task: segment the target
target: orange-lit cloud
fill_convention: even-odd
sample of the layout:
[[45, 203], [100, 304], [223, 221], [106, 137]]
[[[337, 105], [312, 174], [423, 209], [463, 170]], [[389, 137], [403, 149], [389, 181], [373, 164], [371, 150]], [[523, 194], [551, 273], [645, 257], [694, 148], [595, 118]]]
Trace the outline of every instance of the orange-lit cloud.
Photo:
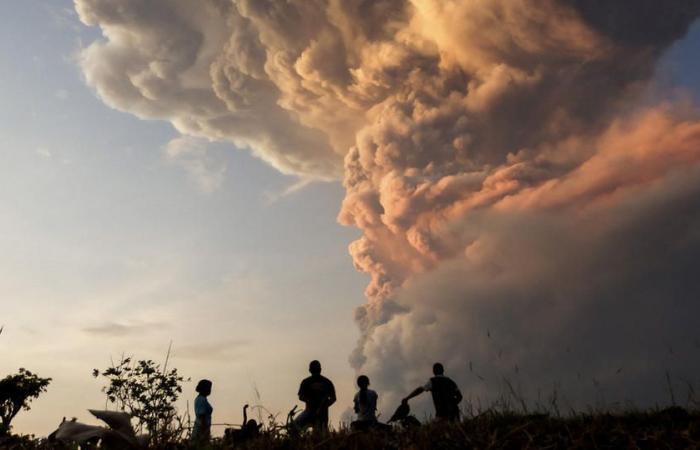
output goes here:
[[[566, 335], [571, 344], [590, 337], [585, 326], [569, 335], [565, 326], [588, 320], [589, 332], [615, 340], [617, 333], [598, 327], [594, 311], [607, 311], [622, 323], [625, 311], [640, 302], [648, 313], [635, 318], [640, 323], [667, 312], [664, 294], [646, 283], [657, 276], [659, 289], [671, 289], [673, 278], [691, 293], [697, 286], [683, 277], [697, 243], [696, 217], [686, 207], [697, 199], [697, 168], [700, 155], [700, 117], [691, 105], [639, 105], [661, 53], [684, 34], [700, 12], [700, 3], [683, 1], [471, 0], [287, 1], [266, 0], [142, 1], [75, 0], [83, 22], [101, 27], [106, 38], [84, 49], [80, 60], [88, 82], [108, 104], [143, 117], [170, 120], [182, 134], [231, 141], [250, 150], [282, 171], [312, 178], [342, 178], [347, 192], [338, 221], [360, 228], [364, 235], [349, 247], [357, 269], [369, 274], [368, 303], [355, 312], [362, 334], [351, 363], [383, 380], [383, 387], [416, 381], [415, 367], [443, 358], [465, 380], [468, 358], [483, 358], [492, 347], [479, 334], [487, 323], [508, 333], [509, 363], [522, 366], [528, 357], [564, 374], [567, 358], [557, 347], [548, 358], [538, 330], [551, 341]], [[597, 358], [588, 347], [591, 373], [597, 373], [608, 356], [630, 354], [631, 380], [647, 380], [635, 341], [641, 335], [633, 329], [615, 351]], [[660, 327], [658, 339], [678, 339], [675, 326]], [[654, 208], [674, 223], [672, 235], [655, 218]], [[654, 236], [654, 245], [634, 245], [642, 236]], [[685, 326], [681, 316], [669, 314], [668, 321]], [[608, 258], [617, 263], [613, 270], [600, 265]], [[624, 290], [629, 304], [614, 296]], [[530, 306], [538, 313], [535, 320], [527, 313]]]

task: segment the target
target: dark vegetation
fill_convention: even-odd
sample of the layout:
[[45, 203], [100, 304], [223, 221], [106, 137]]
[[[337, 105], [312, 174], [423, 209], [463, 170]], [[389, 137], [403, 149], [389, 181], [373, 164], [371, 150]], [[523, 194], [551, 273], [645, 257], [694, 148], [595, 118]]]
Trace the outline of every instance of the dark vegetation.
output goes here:
[[45, 392], [51, 380], [50, 378], [42, 378], [28, 370], [20, 368], [18, 373], [7, 376], [0, 380], [0, 437], [9, 434], [11, 430], [11, 422], [21, 410], [29, 410], [31, 401], [39, 397], [41, 393]]
[[[367, 433], [352, 433], [346, 430], [334, 433], [324, 439], [310, 436], [295, 440], [265, 437], [245, 447], [251, 449], [375, 449], [543, 449], [594, 448], [617, 449], [630, 448], [667, 449], [698, 448], [700, 444], [700, 414], [690, 414], [679, 407], [656, 412], [635, 412], [622, 415], [579, 415], [568, 418], [558, 418], [545, 415], [526, 415], [503, 412], [489, 411], [459, 423], [445, 423], [435, 422], [405, 430]], [[219, 443], [211, 448], [227, 448]]]
[[115, 409], [129, 413], [136, 423], [135, 433], [147, 433], [152, 439], [153, 443], [159, 443], [176, 441], [182, 438], [187, 430], [186, 417], [179, 416], [175, 404], [182, 392], [183, 377], [179, 375], [176, 368], [168, 369], [167, 365], [168, 357], [163, 367], [151, 360], [143, 360], [135, 361], [128, 357], [104, 370], [94, 369], [93, 374], [94, 378], [102, 377], [108, 382], [101, 390], [106, 394], [108, 402], [114, 405]]
[[[257, 437], [241, 442], [232, 441], [237, 436], [235, 432], [204, 445], [192, 446], [189, 442], [190, 421], [187, 412], [180, 416], [174, 404], [183, 391], [182, 384], [185, 380], [174, 368], [168, 369], [167, 362], [162, 366], [152, 361], [124, 358], [104, 370], [95, 369], [92, 374], [106, 383], [102, 389], [110, 403], [117, 409], [130, 413], [136, 432], [145, 434], [147, 438], [135, 444], [117, 441], [116, 445], [104, 445], [108, 440], [98, 438], [84, 443], [50, 441], [46, 438], [12, 435], [10, 423], [20, 410], [29, 408], [29, 403], [45, 391], [51, 380], [22, 369], [17, 373], [0, 380], [0, 450], [33, 450], [93, 448], [124, 449], [165, 449], [220, 450], [238, 448], [254, 450], [427, 449], [653, 449], [700, 448], [700, 411], [693, 396], [688, 399], [687, 408], [675, 406], [669, 408], [643, 411], [572, 413], [563, 416], [556, 408], [550, 408], [548, 413], [532, 413], [515, 394], [491, 408], [480, 412], [467, 406], [465, 418], [459, 422], [432, 421], [422, 425], [388, 427], [371, 431], [359, 432], [344, 428], [324, 434], [304, 433], [291, 433], [276, 415], [270, 414]], [[671, 390], [671, 403], [677, 403]]]
[[[584, 414], [563, 418], [540, 414], [530, 415], [490, 411], [457, 423], [444, 423], [434, 422], [410, 429], [384, 432], [370, 432], [354, 433], [347, 430], [341, 430], [325, 436], [315, 436], [311, 434], [293, 438], [271, 431], [263, 432], [259, 438], [240, 447], [234, 447], [217, 438], [208, 446], [196, 448], [203, 450], [222, 450], [232, 448], [243, 448], [252, 450], [373, 449], [544, 449], [636, 449], [671, 449], [700, 448], [700, 414], [688, 412], [681, 408], [676, 407], [652, 412], [631, 412], [623, 414]], [[43, 441], [26, 438], [14, 438], [2, 447], [9, 449], [45, 449], [56, 448]], [[190, 449], [185, 441], [158, 444], [153, 448], [166, 449]]]

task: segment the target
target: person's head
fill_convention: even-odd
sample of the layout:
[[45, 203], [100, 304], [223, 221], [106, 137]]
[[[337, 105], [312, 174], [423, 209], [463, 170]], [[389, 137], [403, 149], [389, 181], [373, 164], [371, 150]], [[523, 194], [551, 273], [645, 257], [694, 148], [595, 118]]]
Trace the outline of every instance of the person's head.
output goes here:
[[357, 378], [357, 384], [360, 389], [367, 389], [370, 383], [368, 377], [364, 375], [362, 375]]
[[440, 363], [435, 363], [433, 366], [433, 374], [437, 376], [439, 375], [443, 375], [444, 373], [444, 368], [442, 364]]
[[201, 379], [197, 384], [196, 389], [195, 387], [196, 392], [200, 394], [200, 395], [207, 396], [211, 394], [212, 387], [212, 383], [211, 381], [206, 379]]
[[251, 433], [256, 433], [258, 432], [260, 427], [255, 419], [249, 419], [245, 424], [245, 430]]
[[309, 367], [309, 372], [313, 375], [319, 375], [321, 372], [321, 365], [319, 361], [318, 360], [314, 360], [310, 362]]

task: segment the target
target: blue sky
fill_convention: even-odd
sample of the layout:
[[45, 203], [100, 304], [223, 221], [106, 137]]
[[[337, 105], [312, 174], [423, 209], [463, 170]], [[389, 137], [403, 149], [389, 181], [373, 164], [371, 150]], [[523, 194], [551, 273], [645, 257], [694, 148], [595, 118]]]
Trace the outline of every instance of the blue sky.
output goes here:
[[[352, 310], [362, 302], [367, 278], [354, 270], [346, 247], [360, 232], [335, 223], [343, 192], [339, 183], [315, 183], [284, 196], [299, 180], [281, 174], [245, 152], [223, 143], [205, 144], [209, 166], [225, 170], [221, 183], [211, 192], [204, 192], [184, 166], [168, 158], [164, 149], [178, 134], [169, 123], [143, 120], [108, 108], [86, 85], [76, 62], [77, 51], [100, 36], [98, 30], [81, 25], [69, 1], [0, 2], [0, 156], [0, 294], [5, 331], [0, 338], [0, 374], [26, 367], [54, 380], [47, 393], [16, 420], [16, 431], [48, 434], [64, 415], [87, 419], [86, 409], [103, 406], [104, 398], [90, 372], [124, 353], [138, 357], [162, 359], [171, 339], [175, 348], [173, 362], [186, 377], [213, 379], [216, 421], [239, 422], [241, 404], [254, 401], [254, 386], [262, 393], [262, 402], [273, 411], [284, 411], [296, 402], [296, 389], [310, 359], [319, 358], [338, 388], [341, 404], [333, 409], [337, 418], [348, 407], [355, 375], [346, 362], [357, 337]], [[700, 92], [700, 26], [696, 25], [687, 38], [668, 53], [660, 70], [660, 83], [685, 88], [678, 96]], [[187, 385], [185, 399], [192, 395]]]
[[177, 134], [169, 123], [146, 121], [107, 108], [85, 85], [74, 59], [78, 49], [98, 36], [79, 22], [69, 3], [32, 1], [0, 4], [0, 67], [0, 150], [3, 161], [0, 178], [0, 294], [3, 304], [0, 372], [8, 373], [22, 366], [55, 379], [48, 393], [37, 402], [31, 414], [21, 414], [16, 423], [17, 431], [47, 433], [64, 415], [85, 418], [87, 408], [103, 405], [98, 383], [89, 374], [123, 352], [142, 358], [163, 358], [171, 338], [174, 343], [174, 362], [186, 376], [212, 378], [215, 383], [214, 401], [219, 419], [237, 420], [242, 402], [252, 401], [254, 383], [269, 408], [285, 409], [294, 403], [298, 380], [305, 375], [308, 359], [319, 358], [347, 390], [353, 378], [346, 361], [356, 338], [352, 309], [363, 301], [364, 277], [353, 270], [346, 246], [360, 233], [340, 226], [334, 221], [343, 193], [339, 183], [315, 183], [287, 196], [281, 194], [297, 182], [229, 144], [208, 144], [209, 159], [226, 170], [222, 185], [212, 193], [201, 192], [183, 168], [167, 159], [164, 148]]

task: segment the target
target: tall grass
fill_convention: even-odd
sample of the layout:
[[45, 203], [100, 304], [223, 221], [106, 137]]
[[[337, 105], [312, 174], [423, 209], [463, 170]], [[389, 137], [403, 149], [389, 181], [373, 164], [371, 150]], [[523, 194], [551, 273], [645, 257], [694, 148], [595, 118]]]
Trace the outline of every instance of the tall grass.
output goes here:
[[[421, 426], [407, 429], [396, 428], [389, 431], [353, 432], [345, 428], [321, 435], [310, 433], [292, 437], [271, 429], [264, 431], [258, 439], [236, 446], [217, 438], [205, 446], [191, 447], [187, 441], [165, 443], [153, 448], [160, 450], [172, 449], [219, 450], [238, 448], [253, 450], [300, 450], [323, 449], [329, 450], [400, 449], [425, 450], [470, 449], [623, 449], [629, 448], [648, 449], [671, 449], [700, 448], [700, 412], [687, 410], [677, 406], [664, 409], [618, 413], [582, 413], [559, 417], [548, 414], [531, 413], [527, 414], [491, 409], [487, 410], [458, 422], [429, 422]], [[71, 447], [52, 447], [49, 443], [29, 437], [15, 437], [0, 443], [2, 450], [46, 450], [56, 448], [66, 449]]]

